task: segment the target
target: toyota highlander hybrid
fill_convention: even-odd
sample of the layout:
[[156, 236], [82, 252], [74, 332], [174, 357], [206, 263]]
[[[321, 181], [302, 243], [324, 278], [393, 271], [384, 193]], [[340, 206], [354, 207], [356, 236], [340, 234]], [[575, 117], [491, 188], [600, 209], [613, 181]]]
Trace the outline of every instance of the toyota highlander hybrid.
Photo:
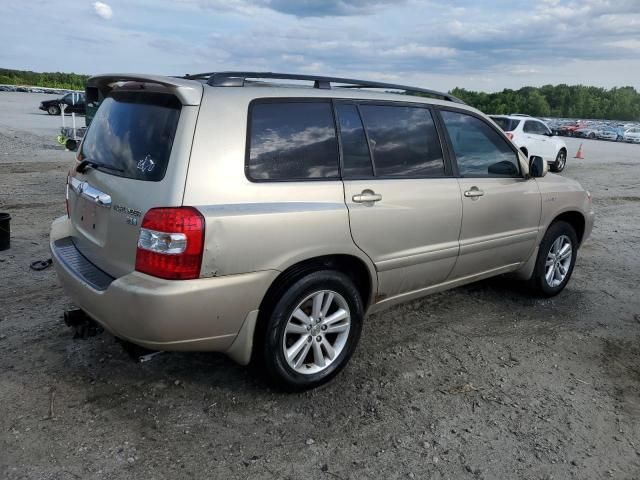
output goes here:
[[528, 158], [491, 119], [446, 93], [397, 85], [328, 77], [248, 72], [221, 72], [180, 78], [129, 74], [102, 75], [91, 78], [88, 85], [103, 98], [67, 178], [67, 214], [51, 224], [50, 245], [59, 279], [74, 303], [116, 337], [152, 350], [223, 352], [241, 364], [256, 363], [276, 383], [292, 391], [314, 387], [328, 381], [346, 365], [355, 350], [366, 316], [395, 304], [497, 275], [509, 274], [528, 283], [536, 294], [549, 297], [562, 291], [572, 275], [578, 250], [591, 232], [594, 219], [591, 197], [576, 181], [547, 173], [548, 153]]

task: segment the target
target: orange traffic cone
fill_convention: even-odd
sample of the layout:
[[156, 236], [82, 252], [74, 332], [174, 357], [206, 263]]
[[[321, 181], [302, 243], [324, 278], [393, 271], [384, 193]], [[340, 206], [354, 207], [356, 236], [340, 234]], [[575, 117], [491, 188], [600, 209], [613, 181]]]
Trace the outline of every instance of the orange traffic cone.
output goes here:
[[582, 152], [582, 143], [581, 143], [577, 152], [574, 158], [579, 159], [584, 159], [584, 156]]

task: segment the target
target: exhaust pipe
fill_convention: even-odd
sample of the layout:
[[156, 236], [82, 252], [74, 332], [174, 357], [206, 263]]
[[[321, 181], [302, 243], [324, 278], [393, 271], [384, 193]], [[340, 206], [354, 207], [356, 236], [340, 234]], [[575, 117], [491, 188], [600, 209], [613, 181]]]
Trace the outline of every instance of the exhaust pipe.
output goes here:
[[104, 329], [92, 319], [81, 309], [76, 309], [65, 311], [63, 316], [65, 324], [73, 330], [73, 339], [85, 339], [96, 336], [104, 331]]

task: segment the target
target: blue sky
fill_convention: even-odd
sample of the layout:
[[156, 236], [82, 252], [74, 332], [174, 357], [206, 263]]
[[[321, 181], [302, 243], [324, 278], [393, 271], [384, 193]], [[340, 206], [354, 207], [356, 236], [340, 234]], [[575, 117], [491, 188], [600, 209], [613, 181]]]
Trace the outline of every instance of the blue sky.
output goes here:
[[132, 72], [178, 74], [218, 70], [262, 70], [326, 74], [399, 82], [446, 90], [456, 86], [487, 91], [550, 83], [588, 84], [608, 87], [630, 85], [640, 89], [640, 0], [475, 0], [101, 0], [0, 0], [0, 67], [44, 71], [72, 71], [80, 73]]

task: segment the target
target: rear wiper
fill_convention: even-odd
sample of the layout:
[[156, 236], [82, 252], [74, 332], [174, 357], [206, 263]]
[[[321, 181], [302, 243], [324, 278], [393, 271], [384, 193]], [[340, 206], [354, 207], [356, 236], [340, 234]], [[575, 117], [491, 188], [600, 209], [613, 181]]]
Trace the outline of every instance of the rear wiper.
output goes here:
[[88, 159], [83, 159], [77, 166], [75, 170], [80, 173], [84, 173], [87, 168], [93, 168], [98, 170], [101, 169], [105, 169], [120, 172], [124, 172], [124, 170], [119, 168], [115, 167], [102, 163], [93, 161]]

